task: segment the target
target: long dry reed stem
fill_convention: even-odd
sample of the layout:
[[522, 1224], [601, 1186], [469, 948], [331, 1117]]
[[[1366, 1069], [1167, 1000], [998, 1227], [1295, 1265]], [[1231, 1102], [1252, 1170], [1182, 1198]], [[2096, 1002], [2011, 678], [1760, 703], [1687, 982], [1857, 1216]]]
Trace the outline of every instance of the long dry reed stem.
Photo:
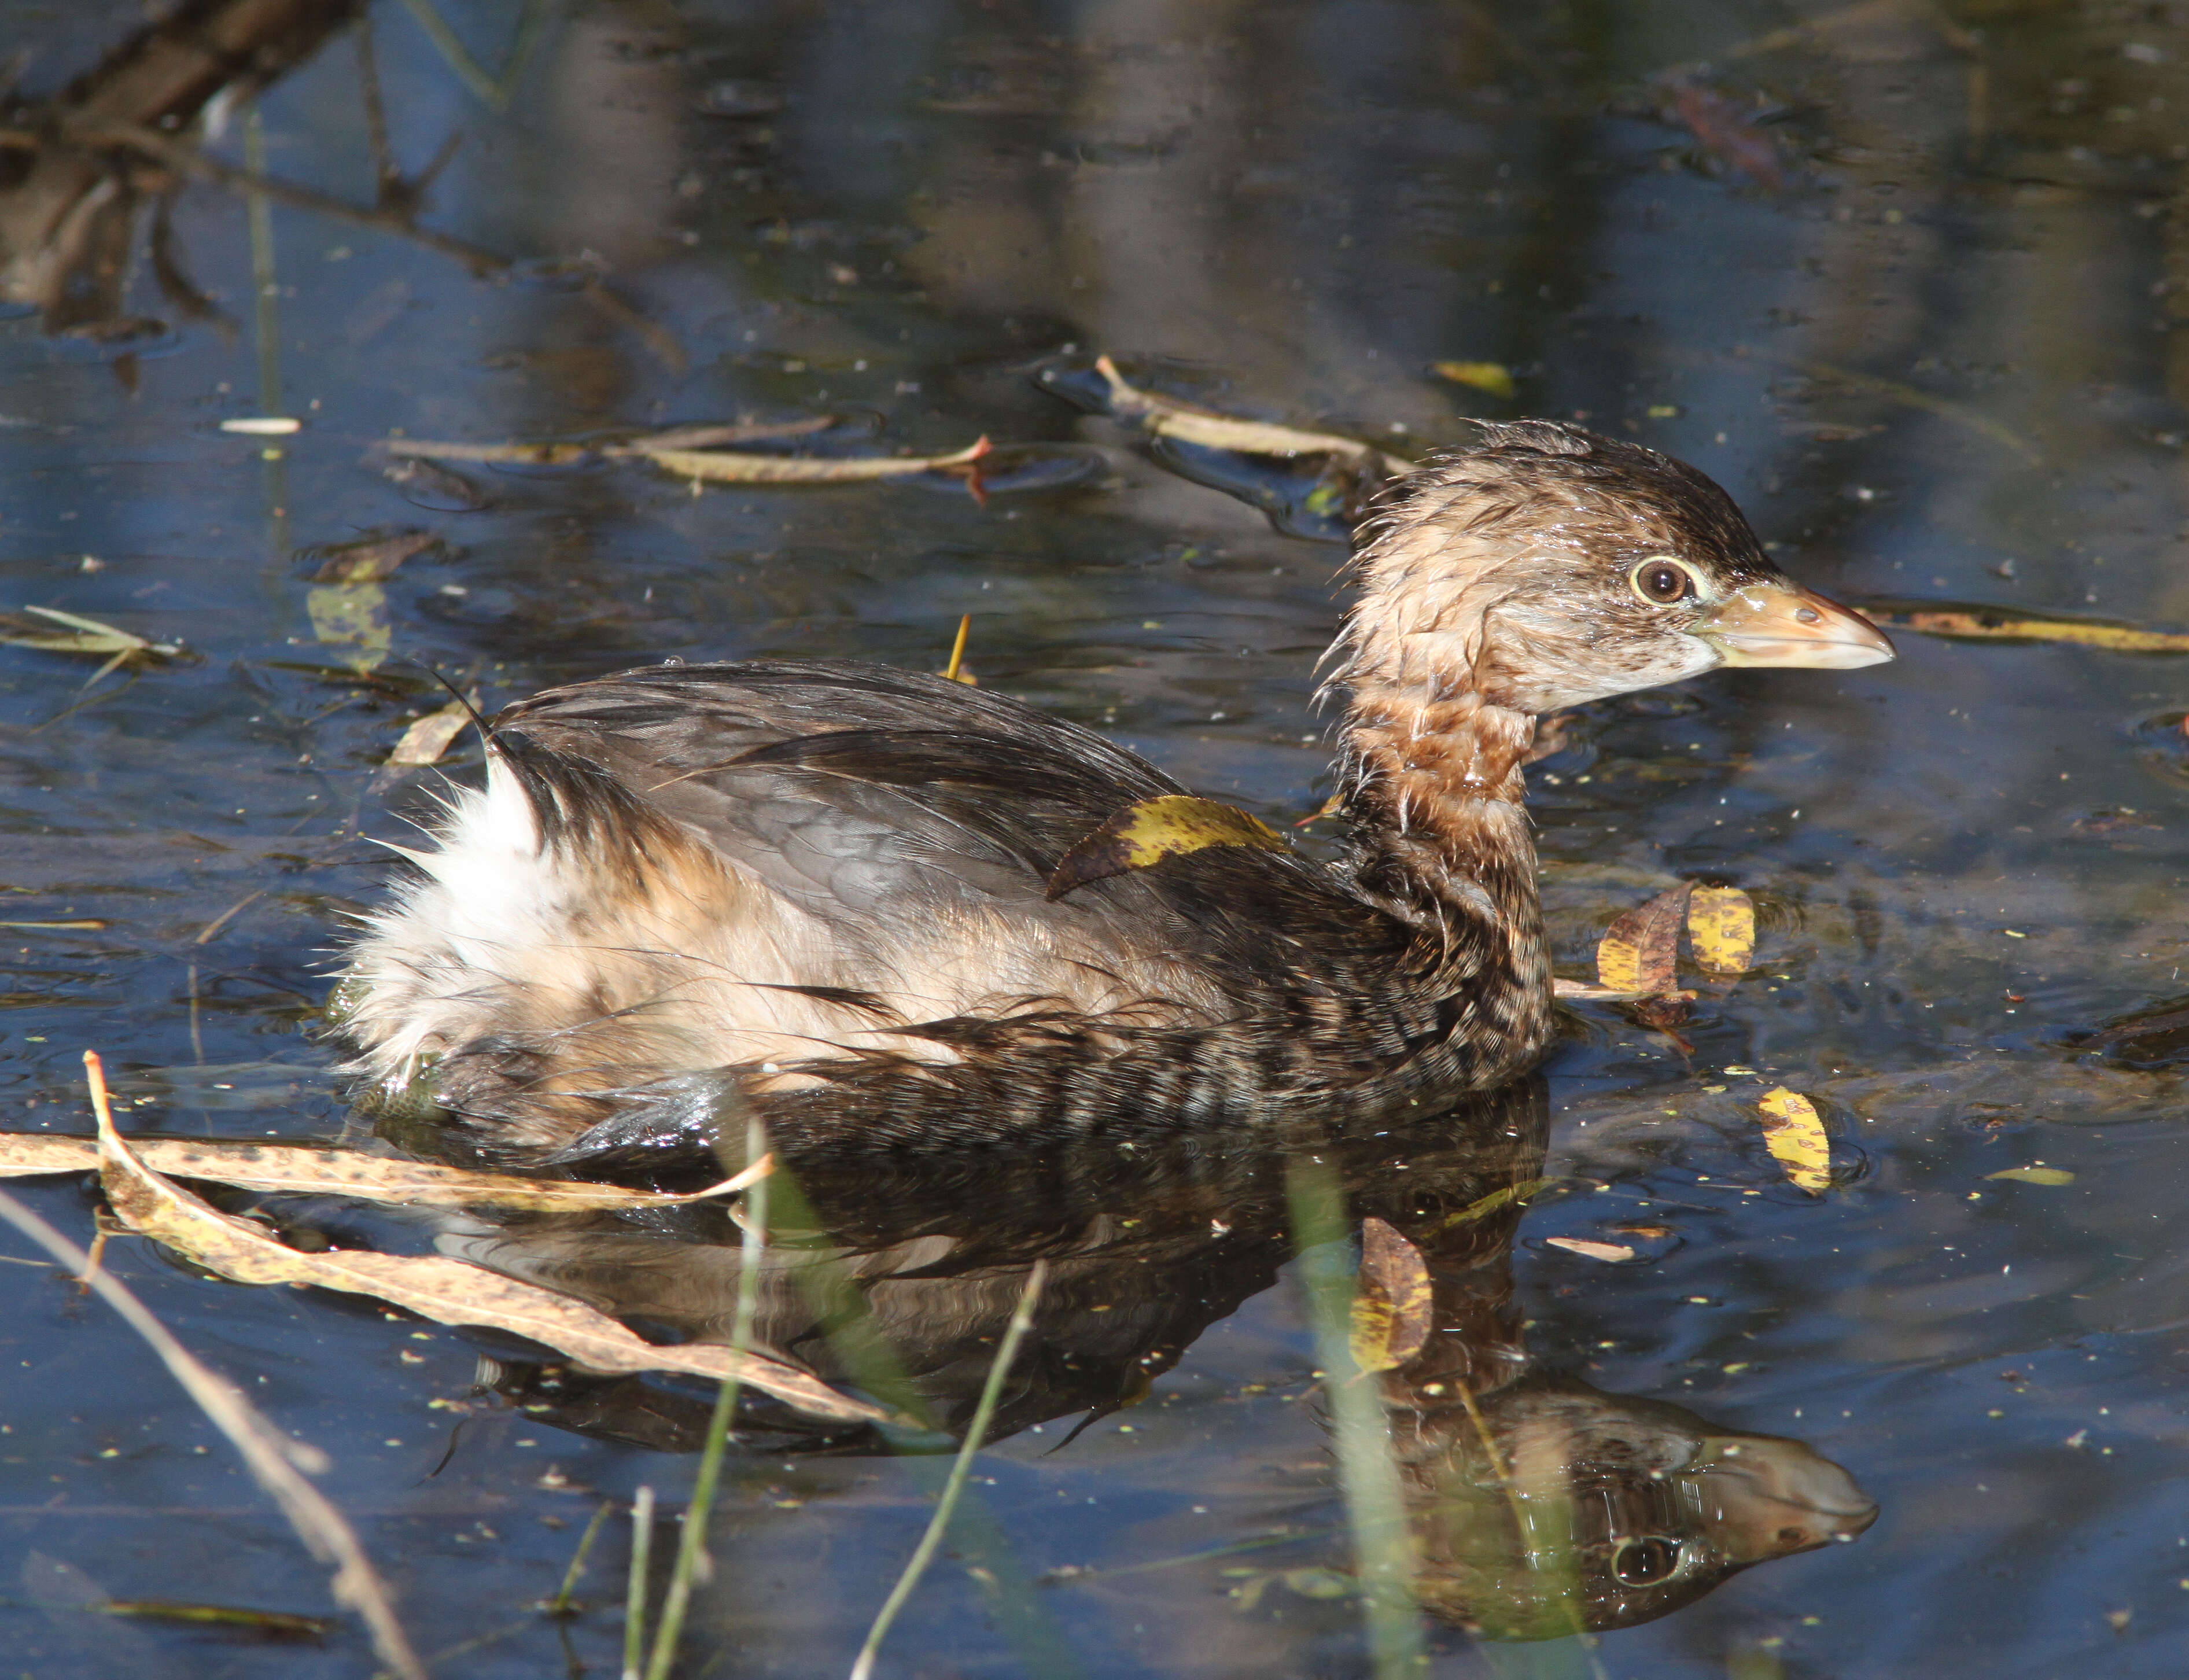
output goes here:
[[[0, 1191], [0, 1219], [4, 1219], [81, 1276], [155, 1351], [194, 1402], [236, 1448], [262, 1488], [273, 1496], [299, 1536], [315, 1556], [335, 1565], [335, 1596], [362, 1618], [380, 1660], [403, 1680], [426, 1680], [426, 1672], [397, 1619], [388, 1593], [346, 1519], [298, 1468], [297, 1460], [308, 1457], [324, 1467], [324, 1457], [275, 1428], [230, 1382], [210, 1369], [184, 1347], [127, 1287], [109, 1272], [91, 1267], [90, 1258], [28, 1206]], [[94, 1106], [106, 1126], [112, 1126], [101, 1061], [95, 1052], [85, 1052], [85, 1066]]]

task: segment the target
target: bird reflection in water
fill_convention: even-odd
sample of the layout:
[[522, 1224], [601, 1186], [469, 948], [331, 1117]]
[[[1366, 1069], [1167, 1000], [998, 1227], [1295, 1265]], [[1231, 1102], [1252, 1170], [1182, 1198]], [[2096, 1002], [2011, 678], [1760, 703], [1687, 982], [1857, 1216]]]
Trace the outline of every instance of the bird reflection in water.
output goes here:
[[[1541, 1176], [1547, 1121], [1543, 1086], [1533, 1081], [1397, 1129], [1325, 1130], [1228, 1145], [1158, 1126], [1043, 1151], [889, 1157], [819, 1148], [794, 1157], [776, 1179], [756, 1343], [832, 1380], [863, 1385], [955, 1437], [966, 1428], [1004, 1327], [1035, 1260], [1050, 1266], [1035, 1326], [1009, 1377], [990, 1439], [1081, 1413], [1094, 1419], [1137, 1402], [1206, 1329], [1273, 1284], [1291, 1254], [1287, 1159], [1313, 1157], [1344, 1190], [1354, 1219], [1382, 1218], [1420, 1253], [1431, 1278], [1434, 1326], [1417, 1354], [1367, 1380], [1379, 1383], [1418, 1564], [1413, 1593], [1424, 1609], [1493, 1638], [1527, 1639], [1629, 1626], [1670, 1613], [1748, 1566], [1859, 1536], [1878, 1512], [1846, 1472], [1796, 1440], [1724, 1429], [1673, 1404], [1604, 1393], [1531, 1355], [1521, 1330], [1510, 1259], [1524, 1187]], [[719, 1205], [694, 1204], [637, 1215], [531, 1216], [488, 1225], [463, 1215], [438, 1240], [445, 1251], [578, 1295], [663, 1338], [727, 1342], [737, 1292], [738, 1230]], [[591, 1379], [552, 1366], [495, 1360], [495, 1387], [538, 1422], [672, 1451], [698, 1448], [708, 1410], [704, 1398], [635, 1377]], [[885, 1451], [871, 1432], [831, 1433], [762, 1403], [740, 1416], [740, 1441], [766, 1452]]]

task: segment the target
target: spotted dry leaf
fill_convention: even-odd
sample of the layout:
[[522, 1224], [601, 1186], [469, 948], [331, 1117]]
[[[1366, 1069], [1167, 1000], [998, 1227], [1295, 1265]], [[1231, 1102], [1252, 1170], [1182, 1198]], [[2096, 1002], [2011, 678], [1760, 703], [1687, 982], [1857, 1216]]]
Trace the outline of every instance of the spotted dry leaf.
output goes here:
[[1361, 1263], [1351, 1312], [1350, 1347], [1355, 1363], [1364, 1372], [1390, 1370], [1404, 1365], [1422, 1349], [1433, 1327], [1433, 1293], [1429, 1273], [1417, 1247], [1387, 1222], [1372, 1216], [1363, 1221]]
[[1830, 1185], [1830, 1140], [1812, 1100], [1782, 1086], [1768, 1092], [1759, 1102], [1765, 1142], [1769, 1152], [1781, 1163], [1790, 1181], [1803, 1190], [1819, 1193]]
[[1683, 882], [1615, 919], [1600, 940], [1597, 955], [1598, 985], [1612, 993], [1651, 998], [1676, 991], [1677, 941], [1693, 884]]
[[1223, 845], [1276, 851], [1287, 850], [1282, 837], [1252, 815], [1232, 806], [1191, 795], [1162, 795], [1136, 801], [1113, 812], [1099, 828], [1068, 849], [1049, 881], [1046, 896], [1052, 902], [1089, 882], [1150, 867], [1165, 858]]
[[836, 1391], [805, 1372], [766, 1356], [712, 1345], [653, 1346], [620, 1324], [572, 1298], [462, 1261], [439, 1256], [398, 1256], [344, 1249], [310, 1254], [290, 1248], [254, 1223], [224, 1213], [149, 1168], [103, 1118], [99, 1138], [99, 1174], [110, 1203], [124, 1225], [223, 1276], [245, 1283], [308, 1286], [370, 1296], [442, 1323], [496, 1328], [554, 1349], [587, 1370], [606, 1372], [680, 1371], [721, 1380], [733, 1378], [815, 1416], [847, 1421], [885, 1421], [889, 1413]]
[[1691, 947], [1699, 966], [1716, 975], [1736, 975], [1745, 972], [1751, 964], [1756, 944], [1756, 919], [1753, 901], [1739, 888], [1699, 886], [1694, 889], [1687, 910], [1687, 924]]

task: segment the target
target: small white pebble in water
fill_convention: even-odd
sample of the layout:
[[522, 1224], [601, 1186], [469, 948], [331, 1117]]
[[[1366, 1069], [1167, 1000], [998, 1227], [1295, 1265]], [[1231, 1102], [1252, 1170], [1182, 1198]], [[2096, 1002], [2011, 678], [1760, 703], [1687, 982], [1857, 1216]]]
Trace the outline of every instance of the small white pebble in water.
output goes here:
[[1226, 712], [1219, 710], [1210, 713], [1210, 721], [1213, 721], [1225, 720]]
[[220, 429], [225, 433], [254, 436], [283, 436], [295, 433], [300, 430], [302, 423], [297, 418], [284, 416], [246, 416], [229, 418], [220, 422]]

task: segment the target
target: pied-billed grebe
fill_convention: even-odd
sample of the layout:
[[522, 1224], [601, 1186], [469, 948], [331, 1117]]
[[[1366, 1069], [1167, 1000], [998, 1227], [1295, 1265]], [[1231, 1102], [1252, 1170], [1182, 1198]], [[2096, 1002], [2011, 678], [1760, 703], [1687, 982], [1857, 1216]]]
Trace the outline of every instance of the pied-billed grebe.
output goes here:
[[755, 1108], [774, 1135], [924, 1147], [1100, 1128], [1114, 1117], [1163, 1115], [1182, 1126], [1400, 1110], [1501, 1084], [1534, 1062], [1551, 1037], [1553, 1006], [1520, 772], [1540, 714], [1730, 665], [1860, 668], [1892, 657], [1874, 625], [1785, 578], [1722, 489], [1657, 452], [1547, 421], [1487, 427], [1479, 448], [1440, 455], [1379, 499], [1354, 559], [1360, 591], [1333, 650], [1346, 702], [1338, 771], [1348, 851], [1334, 868], [1283, 851], [1217, 846], [1087, 885], [1053, 902], [1046, 888], [1063, 854], [1125, 805], [1184, 790], [1145, 761], [1089, 731], [943, 678], [833, 661], [660, 666], [546, 692], [504, 711], [494, 733], [486, 789], [461, 794], [393, 908], [373, 919], [353, 953], [338, 1006], [364, 1076], [387, 1098], [431, 1096], [489, 1154], [534, 1160], [647, 1159], [706, 1147], [726, 1111]]

